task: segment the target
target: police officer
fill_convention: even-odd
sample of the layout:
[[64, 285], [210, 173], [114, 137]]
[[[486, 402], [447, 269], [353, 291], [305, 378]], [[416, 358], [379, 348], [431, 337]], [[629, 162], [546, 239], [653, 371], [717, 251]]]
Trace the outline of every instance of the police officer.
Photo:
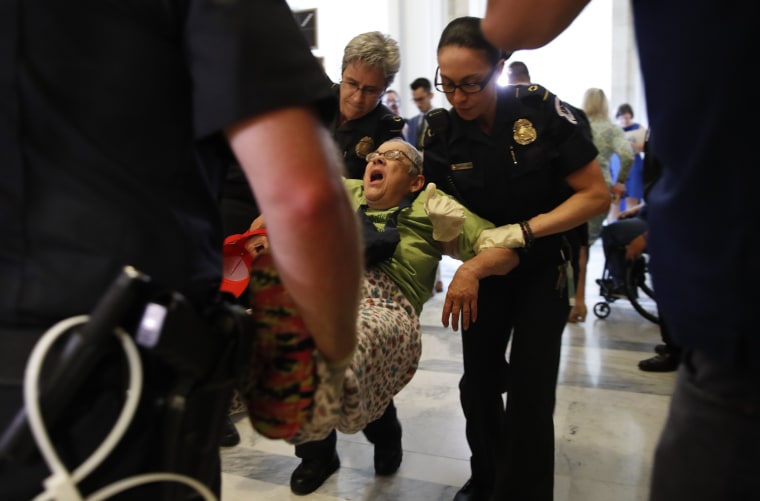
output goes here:
[[403, 138], [404, 119], [394, 113], [387, 107], [381, 103], [381, 97], [396, 76], [400, 66], [400, 54], [397, 42], [390, 37], [379, 32], [367, 32], [354, 37], [345, 48], [342, 63], [341, 81], [333, 87], [339, 96], [340, 109], [333, 134], [334, 138], [344, 157], [347, 178], [362, 179], [366, 163], [365, 156], [376, 150], [378, 146], [389, 139], [396, 137]]
[[[424, 168], [427, 179], [458, 198], [468, 208], [499, 226], [508, 225], [514, 229], [516, 266], [505, 275], [482, 279], [463, 263], [454, 278], [461, 286], [449, 288], [444, 306], [444, 326], [451, 321], [456, 329], [459, 312], [476, 296], [477, 322], [462, 325], [464, 373], [460, 383], [460, 397], [466, 419], [466, 433], [471, 452], [471, 478], [456, 495], [455, 500], [517, 499], [551, 500], [553, 495], [554, 465], [553, 413], [562, 334], [569, 312], [568, 289], [569, 247], [564, 233], [608, 209], [610, 196], [596, 159], [597, 150], [580, 127], [572, 109], [540, 85], [498, 87], [496, 82], [508, 56], [488, 43], [481, 33], [479, 18], [465, 17], [452, 20], [442, 33], [438, 46], [435, 88], [445, 94], [453, 109], [428, 112], [431, 133], [425, 145]], [[510, 339], [512, 343], [508, 361], [505, 352]], [[505, 390], [507, 394], [506, 411], [501, 396]], [[470, 291], [462, 290], [469, 276]]]
[[[0, 163], [3, 173], [0, 206], [0, 435], [25, 438], [12, 421], [23, 405], [24, 366], [43, 366], [41, 387], [45, 412], [54, 395], [67, 394], [54, 421], [46, 411], [43, 420], [55, 455], [18, 452], [33, 440], [0, 450], [0, 496], [3, 500], [108, 498], [124, 500], [189, 499], [190, 488], [178, 482], [149, 482], [120, 493], [115, 482], [155, 471], [187, 474], [220, 496], [221, 476], [218, 442], [227, 391], [229, 356], [238, 349], [217, 325], [236, 323], [226, 318], [209, 326], [198, 312], [217, 311], [223, 263], [218, 193], [232, 151], [249, 179], [256, 179], [259, 205], [267, 214], [274, 247], [289, 248], [278, 263], [284, 280], [299, 281], [299, 310], [313, 313], [306, 322], [322, 355], [337, 364], [353, 352], [360, 269], [359, 237], [349, 200], [335, 172], [339, 163], [326, 132], [338, 106], [330, 82], [309, 49], [286, 2], [122, 2], [108, 4], [77, 0], [68, 2], [3, 3], [0, 30], [0, 59]], [[157, 306], [168, 302], [166, 321], [153, 322], [154, 345], [140, 347], [142, 389], [126, 392], [126, 363], [110, 326], [119, 324], [132, 333], [147, 298]], [[51, 349], [43, 365], [28, 358], [39, 337], [58, 333], [78, 315], [99, 312], [78, 335]], [[128, 417], [123, 436], [93, 463], [95, 449], [110, 435], [120, 417]], [[300, 149], [290, 151], [282, 130], [298, 135]], [[307, 248], [299, 243], [321, 238], [336, 247]], [[137, 396], [139, 403], [130, 417], [125, 411], [124, 399]], [[69, 369], [54, 379], [49, 370], [62, 364]], [[279, 50], [260, 55], [264, 43], [275, 44]], [[108, 336], [102, 346], [96, 334]], [[46, 483], [53, 465], [54, 481]]]
[[[394, 137], [403, 139], [404, 120], [381, 103], [381, 97], [393, 80], [400, 66], [400, 55], [397, 41], [386, 35], [376, 31], [357, 35], [345, 47], [342, 65], [341, 82], [333, 86], [339, 97], [339, 112], [332, 135], [343, 154], [347, 178], [362, 180], [367, 162], [365, 157], [386, 141]], [[338, 434], [334, 431], [324, 439], [300, 444], [295, 447], [295, 453], [302, 461], [292, 474], [290, 481], [291, 489], [295, 494], [304, 495], [312, 492], [321, 486], [340, 466], [336, 448]], [[363, 432], [369, 441], [374, 444], [374, 463], [376, 475], [389, 475], [395, 473], [399, 467], [402, 459], [401, 428], [393, 401], [391, 401], [383, 415], [377, 420], [367, 425]]]

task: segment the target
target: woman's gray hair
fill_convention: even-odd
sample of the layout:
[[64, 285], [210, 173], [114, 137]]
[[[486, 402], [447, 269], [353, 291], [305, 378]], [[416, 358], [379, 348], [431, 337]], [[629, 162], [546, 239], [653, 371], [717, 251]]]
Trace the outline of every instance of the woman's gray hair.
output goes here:
[[398, 42], [389, 36], [376, 31], [359, 34], [351, 40], [345, 48], [342, 63], [341, 73], [343, 73], [349, 64], [359, 61], [370, 67], [381, 69], [384, 77], [386, 89], [392, 83], [400, 67], [400, 54]]
[[400, 143], [400, 146], [403, 146], [404, 151], [413, 164], [409, 171], [409, 176], [419, 175], [423, 173], [423, 159], [419, 150], [410, 143], [401, 138], [397, 137], [387, 140], [386, 142]]

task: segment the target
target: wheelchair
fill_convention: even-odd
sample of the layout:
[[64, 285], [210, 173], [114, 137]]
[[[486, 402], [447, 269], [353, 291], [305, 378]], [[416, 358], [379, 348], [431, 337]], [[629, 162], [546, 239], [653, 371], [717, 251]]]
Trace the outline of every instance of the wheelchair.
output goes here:
[[613, 280], [606, 265], [601, 279], [595, 280], [600, 288], [599, 295], [605, 299], [596, 303], [593, 308], [594, 314], [601, 319], [607, 318], [611, 312], [611, 304], [620, 299], [626, 299], [639, 314], [648, 320], [656, 324], [660, 323], [651, 277], [648, 270], [649, 264], [649, 255], [645, 252], [636, 260], [627, 262], [623, 284], [615, 288]]

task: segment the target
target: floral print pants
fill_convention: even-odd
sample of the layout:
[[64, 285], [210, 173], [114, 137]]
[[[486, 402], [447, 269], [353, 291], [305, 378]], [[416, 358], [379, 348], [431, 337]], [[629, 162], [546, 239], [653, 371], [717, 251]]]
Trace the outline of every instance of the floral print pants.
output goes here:
[[379, 269], [371, 268], [365, 272], [362, 287], [362, 297], [359, 305], [357, 323], [357, 347], [349, 366], [343, 370], [333, 371], [317, 356], [317, 367], [318, 381], [311, 414], [306, 422], [289, 442], [296, 444], [324, 438], [335, 428], [344, 433], [355, 433], [361, 431], [366, 425], [382, 416], [391, 399], [407, 385], [416, 371], [421, 354], [421, 329], [418, 316], [395, 282]]

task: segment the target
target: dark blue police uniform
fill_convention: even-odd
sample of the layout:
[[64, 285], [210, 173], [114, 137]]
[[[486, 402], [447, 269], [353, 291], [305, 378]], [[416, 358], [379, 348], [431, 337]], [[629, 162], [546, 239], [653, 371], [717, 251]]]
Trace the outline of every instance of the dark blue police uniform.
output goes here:
[[[464, 373], [460, 383], [460, 396], [466, 419], [466, 432], [471, 451], [472, 482], [480, 493], [494, 492], [496, 499], [552, 499], [554, 477], [554, 444], [553, 413], [560, 352], [560, 340], [569, 312], [568, 295], [560, 268], [570, 251], [564, 234], [538, 238], [529, 250], [521, 252], [521, 264], [506, 276], [485, 278], [480, 284], [478, 303], [478, 320], [462, 333]], [[442, 128], [429, 119], [431, 132], [425, 145], [424, 168], [427, 179], [454, 196], [473, 211], [499, 225], [515, 223], [552, 210], [568, 196], [565, 177], [594, 160], [597, 151], [568, 107], [542, 86], [499, 87], [496, 116], [491, 135], [485, 134], [474, 121], [463, 121], [452, 108], [448, 113], [450, 125]], [[504, 356], [511, 337], [512, 344], [508, 367]], [[509, 394], [505, 413], [501, 393]]]
[[[346, 177], [350, 179], [363, 179], [365, 168], [367, 163], [365, 159], [366, 155], [374, 151], [384, 142], [393, 138], [404, 138], [402, 132], [405, 122], [403, 118], [395, 114], [381, 102], [376, 107], [366, 115], [360, 118], [348, 121], [334, 128], [333, 137], [343, 155], [346, 171]], [[334, 84], [334, 91], [339, 94], [339, 84]]]
[[[0, 163], [3, 167], [0, 212], [0, 425], [4, 429], [21, 404], [21, 377], [31, 347], [45, 329], [63, 318], [89, 313], [125, 265], [133, 265], [165, 288], [179, 291], [200, 310], [217, 294], [222, 272], [222, 237], [218, 197], [230, 153], [222, 129], [246, 118], [291, 105], [312, 104], [323, 110], [326, 123], [333, 117], [337, 103], [328, 80], [303, 39], [286, 2], [147, 2], [127, 0], [111, 3], [72, 0], [67, 2], [4, 2], [0, 25]], [[77, 397], [68, 402], [57, 435], [60, 456], [72, 470], [99, 445], [118, 417], [124, 393], [123, 356], [119, 353], [102, 361]], [[141, 406], [127, 434], [101, 466], [80, 485], [83, 494], [138, 472], [153, 471], [167, 451], [161, 422], [148, 406]], [[28, 500], [38, 494], [49, 471], [39, 458], [31, 464], [7, 464], [0, 457], [0, 482], [3, 500]], [[143, 397], [148, 404], [160, 398], [152, 385], [166, 375], [155, 367], [145, 367]], [[218, 441], [198, 462], [218, 461]], [[202, 430], [192, 430], [196, 437], [214, 436], [207, 422]], [[137, 489], [124, 496], [160, 499]], [[278, 51], [261, 51], [262, 45], [275, 43]]]
[[[760, 36], [757, 27], [760, 3], [735, 0], [717, 3], [707, 0], [638, 0], [632, 3], [639, 57], [645, 86], [650, 129], [654, 131], [651, 148], [663, 165], [663, 175], [646, 199], [650, 209], [648, 246], [659, 314], [667, 323], [674, 341], [684, 350], [668, 418], [655, 454], [650, 499], [654, 501], [757, 499], [760, 494], [760, 453], [760, 332], [757, 313], [760, 277], [760, 212], [757, 199], [760, 174], [757, 164], [757, 137], [752, 106], [739, 105], [733, 92], [714, 92], [714, 82], [702, 77], [706, 62], [718, 68], [723, 82], [746, 82], [754, 79], [754, 61]], [[684, 116], [694, 117], [685, 128]]]

